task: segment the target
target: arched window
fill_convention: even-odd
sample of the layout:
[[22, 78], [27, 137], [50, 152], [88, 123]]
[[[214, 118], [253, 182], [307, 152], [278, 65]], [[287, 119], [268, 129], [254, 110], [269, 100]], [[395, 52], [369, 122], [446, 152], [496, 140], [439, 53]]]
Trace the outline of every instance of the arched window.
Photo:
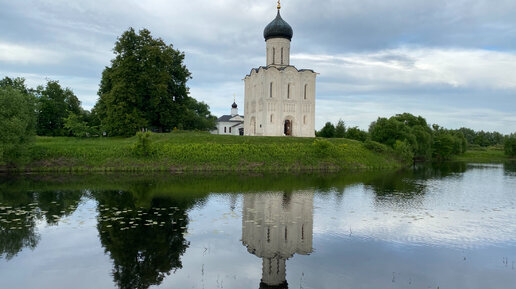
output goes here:
[[273, 46], [273, 53], [272, 60], [272, 64], [275, 64], [275, 49]]
[[230, 126], [229, 131], [230, 134], [232, 132], [232, 128]]
[[307, 97], [307, 84], [305, 84], [304, 87], [304, 98], [306, 101]]
[[273, 116], [271, 113], [270, 118], [270, 123], [273, 123]]
[[224, 127], [224, 133], [226, 133], [226, 129], [228, 128]]
[[290, 84], [289, 82], [287, 89], [287, 99], [290, 99]]
[[306, 124], [306, 114], [303, 118], [303, 124]]
[[281, 63], [283, 66], [283, 46], [281, 49]]
[[274, 97], [273, 96], [273, 84], [271, 81], [270, 86], [270, 98]]

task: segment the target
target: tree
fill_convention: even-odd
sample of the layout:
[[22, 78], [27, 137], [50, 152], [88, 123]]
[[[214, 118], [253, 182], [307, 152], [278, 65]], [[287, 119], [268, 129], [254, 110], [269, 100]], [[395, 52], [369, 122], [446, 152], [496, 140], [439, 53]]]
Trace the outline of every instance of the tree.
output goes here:
[[191, 74], [183, 63], [185, 54], [168, 45], [160, 38], [153, 38], [147, 29], [143, 29], [136, 33], [134, 29], [130, 28], [119, 37], [114, 48], [115, 58], [111, 60], [111, 65], [104, 70], [98, 93], [99, 99], [95, 106], [95, 110], [101, 122], [101, 127], [111, 135], [132, 135], [142, 128], [149, 128], [161, 131], [179, 128], [211, 129], [214, 125], [213, 117], [209, 113], [207, 106], [197, 102], [189, 96], [189, 91], [186, 85], [187, 80], [191, 78]]
[[326, 122], [325, 126], [321, 129], [317, 135], [318, 137], [333, 138], [335, 135], [335, 129], [334, 125], [330, 122]]
[[357, 126], [349, 128], [348, 129], [346, 133], [346, 138], [351, 139], [357, 140], [362, 142], [366, 141], [368, 137], [368, 133], [359, 129]]
[[71, 89], [67, 88], [63, 89], [60, 85], [58, 81], [49, 80], [45, 86], [38, 86], [36, 92], [38, 99], [38, 103], [37, 108], [38, 112], [37, 123], [37, 134], [45, 136], [62, 136], [66, 135], [65, 120], [71, 113], [79, 115], [82, 111], [80, 106], [80, 102]]
[[504, 148], [505, 154], [511, 157], [512, 157], [516, 156], [516, 133], [513, 133], [505, 138]]
[[35, 129], [35, 122], [34, 99], [31, 95], [25, 94], [21, 91], [10, 87], [2, 87], [0, 91], [0, 162], [7, 163], [14, 163], [28, 159], [28, 150], [34, 141]]
[[33, 90], [28, 88], [25, 84], [25, 79], [23, 78], [14, 78], [5, 77], [4, 79], [0, 80], [0, 88], [5, 88], [9, 87], [19, 91], [23, 94], [26, 95], [33, 95]]
[[335, 137], [338, 138], [344, 138], [346, 133], [346, 130], [344, 122], [342, 119], [340, 119], [337, 124], [335, 128]]
[[82, 119], [81, 115], [76, 114], [74, 113], [70, 113], [68, 117], [64, 120], [64, 127], [66, 131], [67, 131], [69, 135], [79, 137], [87, 137], [94, 133], [94, 130], [88, 126], [88, 123]]

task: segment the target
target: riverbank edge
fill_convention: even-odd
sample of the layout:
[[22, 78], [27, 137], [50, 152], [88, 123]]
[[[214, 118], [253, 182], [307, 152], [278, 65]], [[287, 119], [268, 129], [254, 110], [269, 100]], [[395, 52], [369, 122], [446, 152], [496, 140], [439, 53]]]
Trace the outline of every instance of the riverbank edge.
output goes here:
[[136, 150], [138, 142], [137, 137], [123, 138], [83, 138], [57, 137], [37, 137], [30, 155], [31, 160], [22, 165], [12, 166], [0, 165], [0, 172], [8, 173], [85, 172], [157, 172], [180, 173], [219, 172], [283, 172], [287, 173], [298, 172], [335, 172], [355, 170], [400, 169], [410, 165], [399, 158], [392, 149], [384, 145], [372, 142], [368, 144], [354, 140], [344, 139], [261, 137], [223, 136], [197, 132], [182, 132], [166, 134], [152, 134], [150, 138], [151, 145], [144, 151]]

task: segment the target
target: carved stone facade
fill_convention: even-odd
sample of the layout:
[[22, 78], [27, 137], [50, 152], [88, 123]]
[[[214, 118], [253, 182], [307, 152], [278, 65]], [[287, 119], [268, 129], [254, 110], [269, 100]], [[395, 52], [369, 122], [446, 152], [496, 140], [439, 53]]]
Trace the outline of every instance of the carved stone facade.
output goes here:
[[245, 86], [245, 94], [244, 107], [246, 116], [244, 127], [245, 135], [256, 136], [278, 136], [315, 137], [315, 111], [316, 73], [312, 70], [303, 69], [299, 70], [290, 64], [290, 45], [292, 34], [292, 29], [281, 17], [278, 9], [278, 14], [275, 20], [266, 27], [264, 34], [266, 41], [266, 61], [267, 65], [252, 69], [250, 74], [244, 78]]

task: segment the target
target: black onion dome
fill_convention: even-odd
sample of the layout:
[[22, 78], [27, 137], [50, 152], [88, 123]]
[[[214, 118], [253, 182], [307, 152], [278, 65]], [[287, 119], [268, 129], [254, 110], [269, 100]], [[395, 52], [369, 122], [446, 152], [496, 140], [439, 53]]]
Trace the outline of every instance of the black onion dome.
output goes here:
[[232, 104], [232, 108], [237, 108], [237, 104], [235, 102]]
[[290, 40], [292, 39], [293, 33], [292, 27], [285, 21], [281, 18], [280, 12], [279, 9], [276, 18], [264, 28], [264, 37], [266, 41], [271, 38], [286, 38]]

